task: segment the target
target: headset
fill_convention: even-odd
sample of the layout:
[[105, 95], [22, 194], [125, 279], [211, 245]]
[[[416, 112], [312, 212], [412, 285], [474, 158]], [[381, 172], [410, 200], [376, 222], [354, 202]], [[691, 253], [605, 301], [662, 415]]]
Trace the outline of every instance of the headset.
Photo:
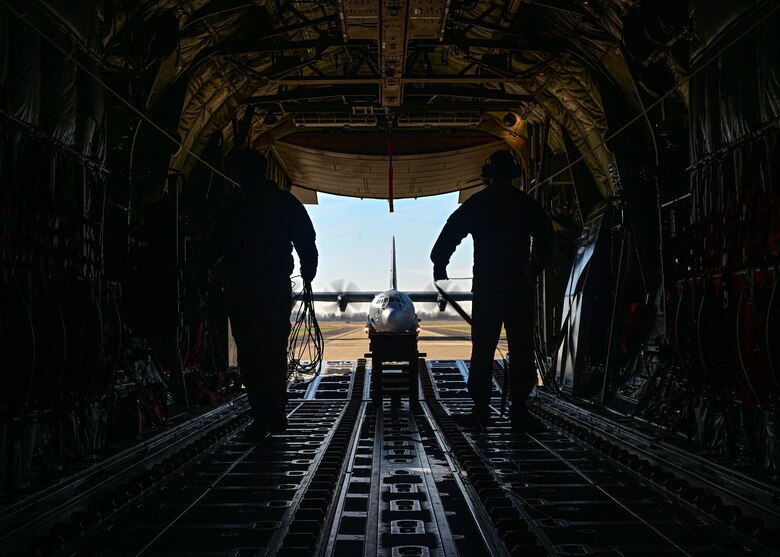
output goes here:
[[244, 148], [237, 151], [231, 156], [228, 162], [228, 169], [230, 178], [236, 180], [242, 188], [247, 177], [250, 176], [264, 179], [267, 169], [267, 158], [257, 150]]
[[481, 178], [488, 183], [492, 182], [496, 175], [501, 175], [512, 180], [522, 177], [524, 173], [522, 168], [516, 161], [513, 155], [508, 150], [500, 150], [495, 152], [487, 159], [482, 167], [481, 174]]

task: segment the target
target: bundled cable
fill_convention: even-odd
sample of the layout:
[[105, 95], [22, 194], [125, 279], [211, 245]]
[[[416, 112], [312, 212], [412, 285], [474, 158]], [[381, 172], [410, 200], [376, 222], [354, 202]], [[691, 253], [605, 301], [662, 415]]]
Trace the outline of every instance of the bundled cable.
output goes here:
[[302, 374], [313, 374], [309, 381], [318, 376], [321, 370], [324, 350], [324, 340], [315, 313], [311, 283], [305, 281], [302, 291], [295, 297], [299, 304], [294, 324], [293, 324], [288, 343], [288, 380], [303, 381]]

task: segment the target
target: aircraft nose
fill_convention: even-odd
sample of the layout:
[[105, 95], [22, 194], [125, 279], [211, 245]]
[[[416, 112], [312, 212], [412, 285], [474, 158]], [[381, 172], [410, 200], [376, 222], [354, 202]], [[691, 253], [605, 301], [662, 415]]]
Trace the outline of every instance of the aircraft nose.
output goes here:
[[397, 329], [401, 322], [403, 318], [402, 312], [399, 310], [394, 308], [390, 308], [385, 310], [384, 320], [387, 326], [391, 329]]

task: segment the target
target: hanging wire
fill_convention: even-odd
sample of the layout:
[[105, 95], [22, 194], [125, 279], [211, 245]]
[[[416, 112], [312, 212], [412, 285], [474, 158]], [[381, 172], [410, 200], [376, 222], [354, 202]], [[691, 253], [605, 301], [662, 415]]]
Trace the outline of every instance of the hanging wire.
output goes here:
[[[316, 317], [311, 283], [305, 281], [301, 292], [293, 296], [299, 303], [294, 323], [289, 336], [287, 353], [288, 367], [287, 377], [289, 381], [309, 383], [320, 374], [322, 366], [324, 350], [324, 342], [322, 333]], [[303, 374], [313, 376], [304, 380]]]

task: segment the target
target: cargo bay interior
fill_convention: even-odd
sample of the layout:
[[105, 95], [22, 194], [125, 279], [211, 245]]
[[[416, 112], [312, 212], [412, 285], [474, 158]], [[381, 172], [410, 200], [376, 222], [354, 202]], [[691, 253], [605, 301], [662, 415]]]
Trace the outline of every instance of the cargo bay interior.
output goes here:
[[[780, 295], [777, 287], [780, 258], [780, 4], [773, 0], [122, 0], [0, 0], [0, 156], [2, 327], [0, 331], [0, 547], [8, 555], [459, 555], [776, 555], [780, 545]], [[204, 229], [232, 188], [224, 168], [233, 150], [245, 145], [267, 154], [269, 176], [305, 203], [316, 203], [318, 192], [389, 201], [459, 191], [462, 200], [480, 187], [480, 165], [497, 148], [511, 149], [527, 172], [521, 187], [541, 203], [555, 223], [557, 259], [538, 280], [535, 350], [541, 380], [532, 410], [547, 426], [545, 433], [516, 435], [498, 415], [504, 363], [495, 362], [494, 425], [484, 431], [457, 428], [452, 416], [470, 404], [465, 391], [467, 360], [418, 360], [419, 394], [396, 408], [370, 402], [371, 365], [364, 358], [330, 363], [316, 382], [290, 384], [289, 430], [255, 444], [240, 437], [250, 418], [228, 352], [228, 324], [220, 289], [197, 281], [199, 245]]]

